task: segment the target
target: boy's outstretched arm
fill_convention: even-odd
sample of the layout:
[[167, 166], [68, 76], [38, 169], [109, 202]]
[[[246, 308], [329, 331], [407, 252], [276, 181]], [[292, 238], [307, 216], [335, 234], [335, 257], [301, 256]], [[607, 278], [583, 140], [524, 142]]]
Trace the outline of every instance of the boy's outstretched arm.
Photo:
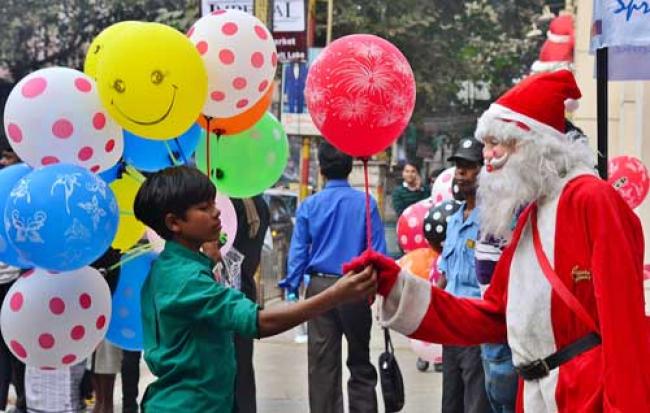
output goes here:
[[366, 300], [376, 294], [377, 286], [377, 277], [375, 271], [370, 265], [360, 272], [349, 272], [336, 282], [333, 286], [314, 296], [291, 305], [261, 310], [259, 314], [258, 327], [260, 338], [275, 335], [287, 330], [329, 310], [337, 305], [347, 301]]

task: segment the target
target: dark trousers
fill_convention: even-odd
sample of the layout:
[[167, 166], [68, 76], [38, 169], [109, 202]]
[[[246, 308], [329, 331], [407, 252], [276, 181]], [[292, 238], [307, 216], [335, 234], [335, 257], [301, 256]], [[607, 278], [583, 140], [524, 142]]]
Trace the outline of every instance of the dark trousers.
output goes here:
[[[8, 348], [0, 331], [0, 411], [6, 408], [9, 386], [13, 382], [17, 396], [16, 406], [19, 410], [26, 411], [26, 406], [25, 389], [24, 385], [25, 365], [13, 355]], [[0, 305], [4, 300], [6, 295], [13, 282], [5, 284], [0, 284]]]
[[[364, 301], [342, 304], [322, 315], [308, 321], [308, 345], [309, 399], [311, 413], [343, 413], [341, 336], [344, 335], [348, 344], [348, 353], [347, 364], [351, 376], [348, 382], [349, 413], [368, 413], [377, 412], [377, 399], [375, 389], [377, 382], [377, 371], [371, 363], [369, 346], [372, 321], [371, 309], [368, 302]], [[313, 296], [325, 290], [335, 283], [337, 279], [313, 276], [307, 289], [307, 297]]]
[[138, 413], [138, 405], [137, 401], [139, 389], [140, 367], [140, 362], [141, 352], [137, 351], [131, 351], [123, 350], [123, 355], [121, 368], [122, 382], [122, 395], [123, 413]]
[[482, 362], [480, 346], [461, 347], [451, 346], [443, 346], [443, 376], [442, 413], [488, 413], [492, 411], [485, 391], [485, 380]]
[[[237, 368], [235, 387], [235, 413], [256, 413], [256, 392], [255, 373], [253, 363], [253, 353], [254, 343], [253, 339], [248, 338], [235, 335], [234, 339]], [[246, 268], [242, 265], [242, 279], [241, 290], [251, 301], [256, 301], [257, 291], [254, 278], [254, 271], [250, 268]]]

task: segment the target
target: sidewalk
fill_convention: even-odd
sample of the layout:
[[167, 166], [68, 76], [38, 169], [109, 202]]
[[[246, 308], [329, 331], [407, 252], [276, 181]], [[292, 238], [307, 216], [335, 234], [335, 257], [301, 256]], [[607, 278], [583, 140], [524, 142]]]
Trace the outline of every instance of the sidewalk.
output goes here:
[[[308, 413], [307, 356], [307, 344], [294, 344], [294, 332], [290, 331], [279, 335], [256, 342], [254, 359], [256, 371], [257, 397], [258, 413]], [[437, 412], [441, 411], [441, 397], [442, 375], [433, 371], [431, 366], [427, 372], [419, 372], [416, 367], [417, 356], [410, 350], [408, 339], [394, 332], [392, 336], [396, 352], [396, 356], [404, 379], [406, 395], [406, 402], [403, 412], [414, 413]], [[383, 350], [383, 333], [376, 323], [372, 330], [371, 353], [372, 362], [376, 365], [379, 355]], [[142, 362], [141, 367], [140, 395], [154, 378]], [[116, 413], [121, 412], [121, 383], [118, 375], [115, 391]], [[380, 386], [378, 382], [377, 391], [381, 413], [383, 410]], [[346, 394], [346, 382], [349, 376], [344, 365], [343, 387]], [[343, 364], [345, 362], [347, 351], [344, 340], [343, 353]], [[268, 303], [267, 306], [284, 305], [280, 301]]]

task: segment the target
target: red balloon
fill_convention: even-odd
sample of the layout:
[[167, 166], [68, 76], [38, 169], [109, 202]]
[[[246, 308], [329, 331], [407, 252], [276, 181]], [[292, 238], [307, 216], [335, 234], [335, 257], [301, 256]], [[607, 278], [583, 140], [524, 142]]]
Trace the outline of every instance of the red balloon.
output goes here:
[[433, 205], [433, 201], [429, 198], [407, 207], [398, 220], [397, 225], [397, 236], [398, 244], [405, 253], [421, 248], [430, 248], [424, 234], [424, 220], [429, 210]]
[[308, 108], [315, 125], [326, 139], [340, 150], [352, 156], [367, 157], [382, 151], [391, 145], [402, 133], [410, 120], [415, 104], [415, 80], [409, 63], [399, 50], [389, 42], [375, 35], [357, 34], [343, 37], [335, 41], [325, 48], [311, 66], [307, 79], [305, 93]]
[[640, 205], [646, 197], [650, 188], [650, 181], [648, 171], [642, 162], [635, 157], [627, 156], [621, 156], [613, 158], [609, 161], [608, 170], [609, 176], [608, 181], [619, 193], [630, 207], [633, 209]]

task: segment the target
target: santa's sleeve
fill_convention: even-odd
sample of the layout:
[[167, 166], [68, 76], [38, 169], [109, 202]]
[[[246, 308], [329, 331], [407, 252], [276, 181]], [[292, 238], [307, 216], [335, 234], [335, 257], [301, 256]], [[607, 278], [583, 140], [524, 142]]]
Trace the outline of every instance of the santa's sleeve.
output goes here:
[[410, 337], [425, 341], [453, 345], [474, 345], [484, 343], [500, 343], [506, 341], [505, 306], [508, 264], [513, 252], [507, 249], [495, 271], [494, 278], [483, 299], [458, 298], [430, 284], [425, 280], [402, 271], [390, 292], [384, 299], [381, 305], [381, 318], [384, 325]]
[[644, 245], [641, 225], [637, 217], [610, 186], [602, 184], [577, 206], [587, 211], [585, 224], [591, 247], [591, 266], [602, 341], [604, 393], [603, 403], [605, 412], [625, 412], [650, 411], [650, 346], [644, 308], [643, 285], [643, 263]]

